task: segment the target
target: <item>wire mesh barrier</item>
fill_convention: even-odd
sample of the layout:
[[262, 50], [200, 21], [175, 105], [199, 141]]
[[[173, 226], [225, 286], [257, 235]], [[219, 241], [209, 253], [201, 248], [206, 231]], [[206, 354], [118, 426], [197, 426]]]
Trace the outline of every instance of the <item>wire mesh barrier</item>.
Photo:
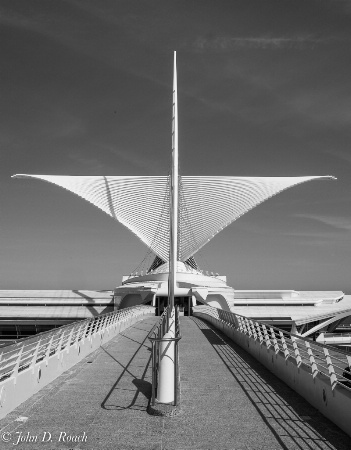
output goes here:
[[10, 344], [0, 348], [0, 417], [2, 417], [66, 370], [74, 365], [120, 332], [145, 316], [155, 314], [155, 307], [140, 305], [105, 314], [94, 318], [75, 322], [28, 338], [23, 338], [14, 344]]
[[218, 309], [208, 306], [194, 307], [194, 313], [199, 312], [208, 315], [246, 335], [267, 348], [273, 348], [275, 353], [284, 355], [285, 359], [292, 358], [296, 363], [297, 367], [303, 365], [309, 368], [310, 373], [314, 379], [318, 374], [321, 374], [329, 378], [332, 390], [339, 384], [351, 391], [351, 354], [345, 351], [326, 345], [320, 344], [309, 339], [288, 332], [261, 322], [255, 321], [248, 318], [231, 312]]
[[151, 407], [157, 404], [166, 403], [175, 406], [179, 405], [180, 390], [179, 387], [179, 370], [178, 343], [181, 338], [179, 319], [179, 308], [175, 307], [172, 311], [168, 306], [150, 332], [147, 338], [151, 341], [152, 347], [152, 388]]

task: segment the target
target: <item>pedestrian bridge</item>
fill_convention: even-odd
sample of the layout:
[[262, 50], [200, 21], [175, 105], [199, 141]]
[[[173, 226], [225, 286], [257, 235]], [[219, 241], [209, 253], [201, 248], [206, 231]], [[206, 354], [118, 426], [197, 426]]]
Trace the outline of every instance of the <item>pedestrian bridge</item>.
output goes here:
[[[1, 449], [19, 448], [24, 449], [83, 448], [94, 450], [107, 449], [263, 449], [351, 449], [351, 438], [325, 416], [325, 409], [331, 408], [335, 411], [334, 399], [350, 422], [351, 394], [342, 373], [343, 361], [336, 365], [337, 352], [325, 354], [326, 347], [316, 344], [305, 345], [307, 340], [295, 340], [285, 334], [281, 336], [263, 325], [208, 307], [196, 307], [193, 317], [180, 317], [182, 338], [179, 345], [181, 412], [173, 417], [161, 417], [148, 414], [148, 406], [151, 395], [151, 346], [147, 336], [159, 318], [154, 316], [151, 307], [136, 307], [74, 324], [49, 332], [4, 348], [1, 359], [0, 406], [3, 418], [0, 422]], [[322, 406], [314, 407], [295, 391], [309, 381], [313, 383], [308, 389]], [[15, 399], [24, 399], [27, 394], [27, 399], [17, 406]], [[321, 387], [321, 399], [316, 398]]]

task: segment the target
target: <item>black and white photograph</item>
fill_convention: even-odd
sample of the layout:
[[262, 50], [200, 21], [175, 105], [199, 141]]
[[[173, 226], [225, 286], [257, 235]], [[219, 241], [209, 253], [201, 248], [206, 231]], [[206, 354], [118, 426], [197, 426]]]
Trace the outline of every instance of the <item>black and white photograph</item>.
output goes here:
[[351, 450], [351, 0], [0, 0], [0, 450], [266, 450]]

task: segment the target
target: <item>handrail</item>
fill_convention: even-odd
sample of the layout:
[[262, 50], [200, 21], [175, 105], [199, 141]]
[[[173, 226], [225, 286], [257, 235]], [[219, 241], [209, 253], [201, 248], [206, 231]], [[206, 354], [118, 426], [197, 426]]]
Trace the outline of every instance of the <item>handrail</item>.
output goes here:
[[238, 331], [260, 342], [261, 346], [273, 347], [276, 353], [282, 353], [286, 359], [290, 358], [295, 359], [297, 366], [304, 365], [310, 368], [313, 378], [319, 373], [329, 378], [333, 390], [338, 383], [351, 391], [351, 354], [343, 350], [328, 345], [324, 345], [307, 338], [286, 331], [259, 321], [253, 320], [241, 315], [232, 312], [219, 309], [206, 305], [193, 307], [193, 313], [197, 312], [209, 315], [218, 320], [225, 323], [234, 328]]
[[139, 315], [141, 311], [150, 307], [143, 305], [139, 305], [132, 307], [123, 309], [98, 316], [94, 318], [78, 321], [64, 326], [40, 333], [36, 335], [21, 339], [15, 343], [0, 347], [0, 383], [6, 379], [15, 376], [20, 372], [34, 366], [36, 363], [46, 359], [55, 354], [60, 354], [64, 349], [68, 352], [70, 347], [86, 340], [91, 340], [93, 336], [100, 333], [102, 335], [107, 328], [116, 324], [121, 321], [125, 321], [134, 316]]
[[159, 382], [159, 374], [161, 354], [160, 350], [162, 342], [174, 342], [175, 345], [174, 350], [174, 398], [173, 405], [176, 406], [179, 404], [179, 385], [178, 380], [179, 376], [178, 343], [181, 338], [179, 319], [179, 310], [177, 305], [174, 309], [175, 333], [173, 338], [165, 336], [170, 329], [170, 325], [172, 312], [171, 308], [168, 306], [163, 313], [158, 321], [150, 331], [147, 338], [151, 341], [152, 347], [152, 389], [151, 406], [154, 406], [156, 402], [157, 391]]

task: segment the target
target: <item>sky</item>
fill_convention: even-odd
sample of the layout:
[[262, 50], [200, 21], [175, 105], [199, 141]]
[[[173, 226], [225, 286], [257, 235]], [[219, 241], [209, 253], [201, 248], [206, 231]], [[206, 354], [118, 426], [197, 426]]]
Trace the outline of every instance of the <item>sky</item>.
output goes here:
[[1, 0], [0, 5], [0, 115], [0, 289], [111, 289], [120, 284], [122, 275], [133, 272], [146, 255], [147, 249], [131, 232], [93, 206], [60, 188], [40, 181], [10, 179], [16, 173], [63, 175], [168, 175], [171, 161], [171, 129], [173, 50], [177, 51], [178, 69], [180, 173], [186, 175], [283, 176], [334, 175], [338, 181], [314, 181], [292, 188], [260, 205], [220, 233], [195, 256], [201, 268], [228, 276], [228, 284], [237, 289], [341, 290], [351, 295], [351, 177], [351, 3], [347, 0], [215, 0], [117, 0]]

